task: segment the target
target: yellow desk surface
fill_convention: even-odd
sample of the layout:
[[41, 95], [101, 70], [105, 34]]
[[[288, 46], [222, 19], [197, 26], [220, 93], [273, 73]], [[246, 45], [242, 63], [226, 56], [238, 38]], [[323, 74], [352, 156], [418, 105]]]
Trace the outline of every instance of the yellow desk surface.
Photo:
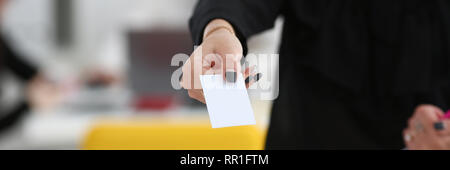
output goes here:
[[94, 123], [84, 140], [82, 148], [98, 150], [107, 149], [121, 149], [166, 150], [241, 150], [258, 150], [264, 148], [265, 136], [265, 129], [257, 125], [220, 128], [212, 128], [206, 115], [200, 119], [167, 118], [137, 119], [121, 119], [113, 120], [104, 119]]

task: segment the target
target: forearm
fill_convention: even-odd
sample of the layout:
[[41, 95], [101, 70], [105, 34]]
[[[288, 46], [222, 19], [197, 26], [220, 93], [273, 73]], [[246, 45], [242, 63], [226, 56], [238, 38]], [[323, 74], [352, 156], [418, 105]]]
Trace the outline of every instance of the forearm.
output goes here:
[[6, 43], [3, 43], [3, 40], [0, 40], [3, 44], [2, 49], [4, 64], [7, 67], [17, 76], [21, 79], [25, 81], [28, 81], [32, 79], [37, 73], [38, 72], [36, 67], [25, 60], [20, 56], [19, 56], [14, 52], [12, 50]]
[[23, 61], [15, 56], [9, 56], [11, 57], [7, 58], [7, 65], [13, 72], [15, 74], [23, 80], [25, 81], [29, 81], [34, 77], [36, 76], [38, 72], [36, 68], [28, 63], [24, 61]]

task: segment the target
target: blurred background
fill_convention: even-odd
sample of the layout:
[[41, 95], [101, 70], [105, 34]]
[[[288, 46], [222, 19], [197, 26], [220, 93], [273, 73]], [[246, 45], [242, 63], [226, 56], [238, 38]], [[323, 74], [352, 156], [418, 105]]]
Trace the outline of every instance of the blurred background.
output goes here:
[[[271, 101], [263, 101], [251, 96], [252, 104], [258, 125], [218, 129], [211, 129], [205, 105], [188, 98], [186, 90], [173, 90], [170, 79], [171, 75], [178, 67], [169, 66], [173, 55], [180, 53], [190, 54], [194, 50], [187, 23], [197, 0], [15, 0], [11, 0], [5, 5], [2, 22], [2, 35], [7, 38], [12, 49], [30, 63], [38, 68], [40, 74], [49, 85], [40, 85], [29, 92], [30, 109], [16, 121], [0, 132], [0, 149], [263, 149], [271, 105]], [[253, 37], [249, 41], [250, 52], [259, 53], [276, 53], [283, 19], [278, 19], [275, 28]], [[24, 90], [19, 88], [21, 83], [13, 79], [5, 79], [4, 95], [14, 96]]]

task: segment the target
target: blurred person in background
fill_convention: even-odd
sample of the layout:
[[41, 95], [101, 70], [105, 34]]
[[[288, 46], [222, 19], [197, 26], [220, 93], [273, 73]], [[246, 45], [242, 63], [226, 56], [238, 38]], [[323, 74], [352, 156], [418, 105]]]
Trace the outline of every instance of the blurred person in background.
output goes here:
[[[0, 35], [0, 133], [18, 122], [30, 108], [43, 108], [50, 104], [53, 96], [57, 91], [56, 87], [41, 74], [35, 66], [26, 61], [22, 57], [15, 53], [8, 43], [5, 36]], [[0, 19], [2, 18], [2, 14], [7, 4], [8, 0], [0, 0]], [[19, 79], [19, 84], [12, 83], [13, 81]]]
[[[450, 109], [450, 47], [450, 2], [443, 0], [432, 0], [428, 1], [412, 0], [323, 1], [293, 0], [200, 0], [190, 21], [190, 26], [195, 45], [200, 45], [183, 67], [183, 84], [188, 77], [192, 71], [193, 56], [201, 52], [203, 57], [217, 54], [226, 62], [225, 55], [236, 54], [231, 60], [235, 67], [220, 66], [240, 72], [240, 57], [247, 54], [246, 40], [251, 36], [273, 27], [275, 19], [281, 15], [285, 18], [280, 49], [279, 97], [274, 101], [266, 145], [266, 149], [398, 149], [406, 147], [410, 149], [450, 149], [450, 120], [441, 120], [444, 114], [443, 109]], [[205, 102], [202, 90], [190, 88], [184, 84], [192, 98]], [[215, 65], [202, 65], [203, 72], [219, 66]], [[208, 62], [212, 58], [202, 58]]]

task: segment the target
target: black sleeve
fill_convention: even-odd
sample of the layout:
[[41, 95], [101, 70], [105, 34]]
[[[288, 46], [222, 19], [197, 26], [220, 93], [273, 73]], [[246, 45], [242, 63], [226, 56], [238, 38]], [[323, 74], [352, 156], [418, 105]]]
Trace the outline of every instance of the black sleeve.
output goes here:
[[[20, 60], [22, 59], [14, 53], [1, 36], [0, 37], [0, 67], [6, 66], [15, 74], [22, 79], [26, 81], [30, 80], [36, 73], [36, 69], [24, 61]], [[29, 105], [28, 101], [21, 101], [18, 105], [9, 112], [5, 113], [0, 113], [0, 114], [5, 116], [0, 117], [0, 133], [13, 125], [18, 121], [26, 114], [29, 109]]]
[[4, 39], [0, 40], [2, 44], [2, 55], [4, 58], [5, 65], [15, 74], [20, 78], [23, 80], [27, 81], [29, 80], [36, 75], [37, 71], [35, 67], [31, 65], [27, 62], [23, 60], [23, 57], [19, 56], [15, 53], [12, 50], [5, 42]]
[[30, 108], [29, 103], [25, 101], [22, 101], [21, 103], [10, 112], [6, 113], [5, 116], [1, 117], [0, 118], [0, 134], [4, 131], [8, 129], [22, 119], [28, 112], [27, 112]]
[[194, 13], [190, 20], [189, 25], [195, 46], [201, 44], [204, 29], [209, 22], [214, 19], [223, 19], [228, 21], [233, 27], [244, 49], [244, 57], [247, 53], [247, 48], [246, 39], [255, 34], [271, 28], [274, 26], [274, 22], [280, 13], [284, 0], [200, 0], [196, 5]]

